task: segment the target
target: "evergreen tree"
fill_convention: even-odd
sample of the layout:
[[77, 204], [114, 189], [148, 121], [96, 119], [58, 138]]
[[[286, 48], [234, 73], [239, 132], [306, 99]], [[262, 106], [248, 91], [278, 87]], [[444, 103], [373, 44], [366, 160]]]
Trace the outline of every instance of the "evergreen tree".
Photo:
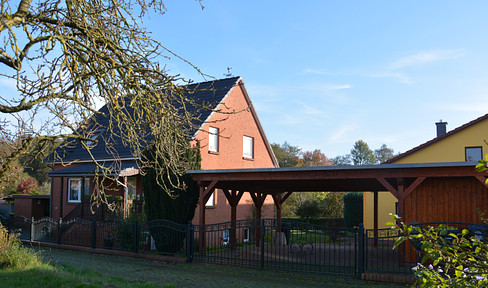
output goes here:
[[[150, 168], [142, 178], [145, 203], [145, 211], [148, 222], [151, 235], [155, 241], [158, 251], [167, 252], [177, 252], [183, 247], [185, 234], [184, 232], [178, 232], [172, 229], [162, 228], [155, 220], [163, 219], [182, 224], [186, 224], [193, 219], [195, 211], [199, 198], [199, 187], [189, 174], [177, 175], [169, 172], [159, 176], [153, 168]], [[190, 169], [195, 170], [200, 169], [201, 158], [199, 146], [189, 149], [186, 154], [182, 156], [181, 161], [188, 161]], [[184, 189], [177, 189], [169, 183], [174, 182], [183, 183]], [[150, 149], [146, 154], [148, 159], [154, 159], [154, 153]]]

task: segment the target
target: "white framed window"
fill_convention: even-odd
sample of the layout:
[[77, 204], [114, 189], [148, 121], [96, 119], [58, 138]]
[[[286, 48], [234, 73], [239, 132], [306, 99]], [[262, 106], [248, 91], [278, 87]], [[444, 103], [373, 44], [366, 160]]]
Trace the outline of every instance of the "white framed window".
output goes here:
[[214, 127], [209, 127], [209, 152], [218, 152], [219, 150], [219, 129]]
[[253, 142], [254, 138], [247, 136], [243, 136], [243, 157], [246, 158], [252, 159], [254, 158], [253, 149], [254, 147]]
[[71, 203], [77, 203], [81, 202], [82, 178], [72, 178], [68, 180], [68, 202]]
[[83, 193], [84, 197], [86, 197], [90, 196], [90, 178], [84, 178], [84, 182], [83, 186], [84, 184]]
[[229, 238], [230, 233], [229, 235], [229, 230], [223, 230], [222, 240], [222, 244], [224, 245], [228, 245], [230, 241], [229, 240], [230, 236]]
[[214, 207], [215, 205], [215, 200], [214, 196], [215, 192], [212, 192], [212, 193], [208, 199], [205, 205], [207, 207]]
[[131, 200], [136, 199], [136, 194], [137, 180], [137, 176], [127, 177], [127, 192], [128, 200]]
[[249, 242], [250, 240], [250, 232], [249, 228], [244, 228], [243, 233], [244, 234], [243, 237], [243, 242]]
[[478, 161], [482, 159], [482, 147], [465, 147], [465, 161]]

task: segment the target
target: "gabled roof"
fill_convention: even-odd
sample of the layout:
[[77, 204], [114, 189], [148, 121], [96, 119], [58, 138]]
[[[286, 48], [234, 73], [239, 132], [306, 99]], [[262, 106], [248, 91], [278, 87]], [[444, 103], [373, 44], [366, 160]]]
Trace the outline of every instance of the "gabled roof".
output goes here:
[[[229, 78], [192, 84], [185, 86], [185, 96], [194, 101], [198, 105], [206, 104], [216, 108], [225, 97], [240, 81], [240, 77]], [[116, 141], [117, 135], [121, 133], [118, 127], [114, 127], [111, 134], [103, 129], [109, 125], [109, 119], [101, 114], [95, 116], [95, 121], [103, 132], [99, 135], [100, 141], [90, 150], [94, 158], [100, 161], [108, 161], [113, 160], [113, 156], [106, 150], [114, 151], [118, 154], [118, 158], [122, 160], [135, 160], [132, 152], [128, 146], [124, 146], [120, 141]], [[56, 151], [66, 164], [73, 161], [80, 162], [91, 162], [91, 158], [87, 151], [84, 150], [80, 142], [76, 141], [69, 147], [64, 147]], [[202, 109], [198, 111], [198, 119], [201, 123], [194, 123], [200, 127], [208, 118], [212, 114], [212, 109]], [[109, 108], [105, 105], [98, 111], [107, 113]], [[196, 107], [188, 106], [189, 113], [196, 112]], [[105, 140], [110, 138], [116, 138], [108, 144]], [[127, 109], [128, 113], [132, 113], [130, 109]]]
[[396, 157], [392, 158], [385, 162], [385, 164], [393, 163], [405, 157], [425, 148], [426, 147], [438, 142], [448, 137], [457, 133], [474, 125], [488, 119], [488, 114], [486, 114], [459, 127], [449, 132], [435, 138], [427, 142], [396, 156]]

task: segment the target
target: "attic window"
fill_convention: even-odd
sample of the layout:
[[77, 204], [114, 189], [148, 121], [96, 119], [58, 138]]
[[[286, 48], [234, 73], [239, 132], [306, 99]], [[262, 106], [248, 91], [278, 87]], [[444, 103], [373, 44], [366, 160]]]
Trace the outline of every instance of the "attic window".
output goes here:
[[[95, 140], [106, 130], [104, 129], [98, 129], [93, 132], [91, 130], [87, 137], [93, 140]], [[86, 140], [86, 145], [89, 146], [94, 145], [95, 143], [95, 141], [88, 140], [87, 142]]]
[[209, 127], [209, 152], [217, 152], [219, 151], [218, 146], [219, 129], [214, 127]]
[[482, 147], [465, 147], [465, 161], [478, 161], [482, 159]]
[[254, 144], [253, 142], [254, 138], [247, 136], [243, 136], [243, 158], [249, 159], [253, 159], [254, 157]]

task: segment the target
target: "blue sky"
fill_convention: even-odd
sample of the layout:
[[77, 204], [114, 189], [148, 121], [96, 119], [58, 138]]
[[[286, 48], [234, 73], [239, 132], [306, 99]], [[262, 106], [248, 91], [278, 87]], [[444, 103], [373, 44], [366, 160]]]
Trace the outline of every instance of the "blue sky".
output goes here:
[[[397, 152], [403, 152], [435, 137], [435, 123], [441, 119], [448, 122], [448, 131], [488, 113], [488, 16], [488, 1], [246, 1], [203, 1], [204, 11], [195, 0], [166, 0], [166, 15], [154, 16], [143, 24], [153, 33], [153, 37], [207, 73], [217, 78], [223, 78], [229, 66], [233, 75], [242, 77], [270, 143], [281, 143], [285, 141], [306, 150], [320, 149], [329, 157], [347, 154], [357, 140], [365, 140], [373, 150], [385, 143]], [[192, 67], [174, 58], [165, 63], [169, 71], [197, 81], [204, 81]]]

